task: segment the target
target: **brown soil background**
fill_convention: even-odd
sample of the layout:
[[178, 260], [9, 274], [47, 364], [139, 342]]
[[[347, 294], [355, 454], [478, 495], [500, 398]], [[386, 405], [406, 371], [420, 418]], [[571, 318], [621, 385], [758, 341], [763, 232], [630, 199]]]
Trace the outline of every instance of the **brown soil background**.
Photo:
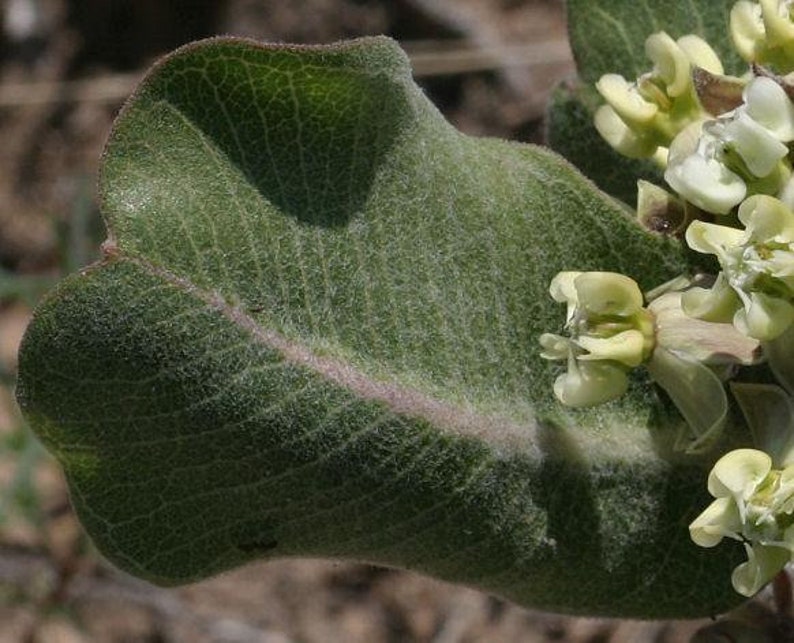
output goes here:
[[296, 643], [475, 642], [668, 643], [694, 641], [787, 641], [792, 639], [785, 591], [776, 608], [767, 594], [733, 617], [753, 624], [752, 638], [739, 638], [739, 621], [643, 622], [574, 618], [531, 612], [488, 595], [403, 572], [344, 562], [291, 560], [255, 565], [183, 589], [157, 589], [114, 570], [95, 553], [72, 516], [60, 471], [28, 434], [12, 400], [16, 351], [35, 302], [60, 276], [94, 260], [104, 233], [93, 192], [99, 156], [114, 115], [149, 64], [163, 53], [189, 41], [216, 34], [237, 34], [270, 41], [323, 42], [382, 32], [398, 39], [410, 54], [419, 83], [452, 123], [467, 133], [539, 142], [544, 107], [551, 86], [573, 73], [561, 0], [309, 0], [302, 2], [267, 0], [6, 0], [0, 3], [0, 336], [0, 643], [160, 642]]

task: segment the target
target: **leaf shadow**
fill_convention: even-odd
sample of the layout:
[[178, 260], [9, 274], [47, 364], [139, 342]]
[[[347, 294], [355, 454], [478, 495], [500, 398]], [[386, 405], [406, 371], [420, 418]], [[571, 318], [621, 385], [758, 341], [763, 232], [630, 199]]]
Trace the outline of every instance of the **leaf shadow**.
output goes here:
[[240, 189], [253, 188], [265, 203], [305, 224], [329, 228], [344, 227], [367, 203], [382, 162], [399, 139], [413, 113], [408, 83], [399, 82], [394, 73], [366, 73], [350, 68], [306, 64], [289, 53], [262, 47], [246, 53], [254, 59], [231, 70], [223, 57], [206, 56], [206, 68], [178, 70], [180, 59], [172, 60], [173, 67], [161, 80], [165, 98], [231, 171], [243, 180]]
[[561, 561], [570, 560], [577, 569], [579, 559], [586, 555], [592, 561], [599, 561], [603, 559], [601, 531], [601, 518], [598, 511], [596, 491], [593, 485], [592, 470], [580, 447], [563, 426], [547, 419], [540, 423], [537, 436], [539, 445], [544, 455], [538, 479], [541, 481], [536, 500], [539, 505], [544, 508], [547, 516], [549, 537], [553, 540]]

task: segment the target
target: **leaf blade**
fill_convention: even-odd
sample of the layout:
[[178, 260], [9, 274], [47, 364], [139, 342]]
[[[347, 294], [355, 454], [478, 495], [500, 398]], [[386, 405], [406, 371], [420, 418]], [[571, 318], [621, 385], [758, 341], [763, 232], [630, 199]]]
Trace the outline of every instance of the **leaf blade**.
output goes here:
[[[105, 263], [68, 281], [42, 306], [29, 330], [20, 359], [19, 399], [32, 424], [64, 463], [78, 511], [104, 553], [123, 567], [160, 583], [186, 582], [263, 555], [345, 556], [405, 567], [478, 586], [526, 604], [558, 611], [646, 616], [695, 615], [731, 606], [730, 554], [710, 555], [690, 544], [683, 519], [694, 512], [702, 471], [660, 458], [657, 443], [677, 423], [645, 379], [636, 378], [627, 397], [600, 410], [564, 411], [552, 399], [553, 368], [538, 357], [537, 335], [562, 324], [562, 311], [547, 295], [547, 282], [560, 269], [628, 271], [647, 288], [687, 268], [680, 246], [641, 230], [622, 210], [557, 156], [537, 148], [463, 137], [448, 126], [412, 83], [398, 48], [380, 39], [334, 48], [272, 48], [221, 39], [182, 50], [158, 66], [122, 114], [106, 151], [101, 196], [113, 243]], [[322, 102], [328, 68], [332, 93], [343, 86], [349, 111]], [[346, 172], [364, 185], [328, 194]], [[251, 86], [248, 70], [270, 70]], [[702, 573], [701, 584], [681, 581]]]
[[[642, 614], [646, 616], [691, 615], [722, 608], [734, 598], [711, 578], [730, 573], [721, 557], [704, 555], [690, 543], [677, 517], [690, 510], [703, 482], [700, 469], [672, 468], [647, 451], [629, 461], [611, 445], [601, 443], [598, 457], [580, 433], [557, 426], [524, 427], [520, 434], [490, 419], [463, 417], [460, 410], [447, 410], [447, 422], [415, 404], [400, 405], [404, 390], [369, 399], [332, 379], [321, 357], [301, 363], [272, 335], [255, 343], [227, 303], [188, 290], [182, 281], [123, 259], [66, 282], [39, 312], [23, 353], [25, 374], [19, 395], [40, 435], [65, 465], [76, 509], [101, 551], [122, 568], [161, 584], [186, 583], [256, 558], [294, 555], [345, 557], [408, 568], [480, 587], [526, 605], [557, 611]], [[660, 590], [683, 576], [690, 581], [678, 595], [662, 598]], [[660, 549], [670, 558], [659, 565]]]

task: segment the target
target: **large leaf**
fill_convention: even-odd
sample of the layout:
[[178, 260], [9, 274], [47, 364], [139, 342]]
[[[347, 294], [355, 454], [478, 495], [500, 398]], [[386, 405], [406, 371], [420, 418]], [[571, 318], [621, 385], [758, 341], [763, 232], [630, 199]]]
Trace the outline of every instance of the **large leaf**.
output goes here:
[[651, 69], [652, 64], [645, 54], [644, 43], [650, 34], [664, 30], [676, 38], [689, 33], [695, 33], [706, 39], [718, 53], [728, 71], [741, 74], [747, 67], [733, 50], [728, 33], [728, 17], [735, 0], [610, 0], [568, 0], [567, 7], [570, 39], [582, 86], [575, 87], [563, 86], [557, 89], [551, 101], [548, 118], [548, 144], [567, 158], [608, 193], [632, 206], [636, 205], [636, 182], [639, 177], [661, 184], [661, 174], [649, 161], [629, 159], [617, 154], [603, 141], [593, 125], [593, 113], [603, 101], [595, 91], [594, 84], [604, 73], [619, 73], [632, 80]]
[[257, 557], [302, 556], [342, 557], [393, 565], [484, 588], [526, 605], [557, 611], [654, 617], [707, 615], [736, 603], [728, 577], [741, 547], [704, 551], [690, 543], [686, 523], [707, 503], [703, 463], [674, 461], [668, 449], [682, 420], [640, 374], [622, 400], [592, 411], [565, 411], [550, 394], [556, 368], [538, 358], [538, 335], [561, 326], [565, 312], [547, 296], [548, 281], [560, 269], [624, 270], [648, 288], [687, 269], [680, 246], [645, 232], [560, 158], [540, 148], [463, 136], [448, 125], [413, 84], [406, 58], [393, 42], [379, 37], [328, 47], [277, 47], [219, 38], [182, 49], [155, 67], [119, 118], [105, 155], [100, 194], [110, 233], [103, 262], [67, 280], [41, 305], [23, 343], [18, 397], [31, 423], [64, 465], [79, 516], [104, 554], [130, 572], [164, 585], [194, 581]]

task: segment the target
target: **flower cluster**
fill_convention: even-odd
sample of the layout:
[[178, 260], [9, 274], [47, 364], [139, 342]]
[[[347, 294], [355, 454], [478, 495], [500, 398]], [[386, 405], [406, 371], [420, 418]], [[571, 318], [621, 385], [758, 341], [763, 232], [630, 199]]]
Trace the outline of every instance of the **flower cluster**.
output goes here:
[[567, 362], [567, 371], [558, 376], [554, 385], [554, 394], [564, 404], [571, 407], [584, 407], [602, 404], [621, 396], [627, 390], [629, 370], [644, 365], [655, 382], [664, 389], [686, 420], [690, 431], [675, 441], [684, 450], [690, 453], [700, 452], [719, 437], [726, 417], [728, 405], [724, 385], [717, 372], [728, 366], [753, 364], [759, 360], [759, 342], [730, 327], [690, 317], [683, 312], [680, 292], [665, 292], [643, 307], [643, 297], [637, 283], [622, 274], [602, 272], [561, 272], [552, 281], [549, 292], [556, 301], [567, 304], [566, 336], [549, 333], [541, 335], [542, 358]]
[[608, 143], [624, 155], [635, 158], [651, 157], [656, 155], [661, 164], [665, 162], [666, 150], [676, 135], [688, 125], [707, 117], [698, 100], [692, 80], [692, 67], [697, 66], [715, 74], [723, 74], [723, 68], [719, 58], [707, 43], [697, 36], [687, 35], [675, 41], [667, 34], [662, 32], [650, 36], [645, 43], [646, 54], [654, 64], [654, 68], [631, 83], [619, 74], [607, 74], [598, 81], [596, 88], [608, 103], [595, 114], [595, 126]]
[[716, 255], [722, 269], [710, 289], [694, 288], [682, 294], [682, 306], [690, 316], [717, 322], [733, 323], [738, 329], [751, 337], [764, 341], [772, 340], [780, 336], [794, 321], [794, 213], [779, 200], [765, 195], [756, 195], [745, 200], [739, 209], [738, 216], [745, 230], [699, 221], [693, 221], [686, 231], [686, 240], [690, 247], [698, 252]]
[[[675, 40], [663, 32], [648, 37], [645, 48], [654, 68], [631, 83], [617, 74], [605, 74], [595, 86], [606, 102], [595, 114], [595, 127], [612, 147], [631, 158], [653, 157], [665, 169], [664, 177], [674, 194], [644, 181], [639, 184], [638, 219], [649, 228], [684, 238], [690, 250], [716, 258], [712, 275], [684, 275], [644, 296], [635, 281], [612, 272], [561, 272], [550, 283], [552, 299], [568, 306], [564, 334], [541, 335], [542, 358], [566, 362], [567, 370], [555, 379], [554, 394], [566, 406], [585, 407], [612, 401], [627, 391], [631, 369], [642, 368], [673, 402], [689, 428], [685, 436], [674, 435], [673, 448], [691, 454], [723, 448], [722, 430], [729, 413], [729, 392], [746, 420], [748, 447], [731, 450], [717, 459], [706, 484], [714, 500], [689, 526], [691, 538], [698, 545], [712, 548], [727, 538], [743, 543], [748, 559], [733, 571], [732, 582], [737, 592], [751, 597], [794, 557], [794, 169], [794, 75], [776, 76], [794, 71], [794, 0], [738, 1], [730, 14], [730, 32], [738, 53], [752, 65], [745, 77], [727, 77], [715, 52], [701, 39], [691, 34]], [[741, 373], [741, 367], [766, 362], [766, 384], [751, 383]]]

